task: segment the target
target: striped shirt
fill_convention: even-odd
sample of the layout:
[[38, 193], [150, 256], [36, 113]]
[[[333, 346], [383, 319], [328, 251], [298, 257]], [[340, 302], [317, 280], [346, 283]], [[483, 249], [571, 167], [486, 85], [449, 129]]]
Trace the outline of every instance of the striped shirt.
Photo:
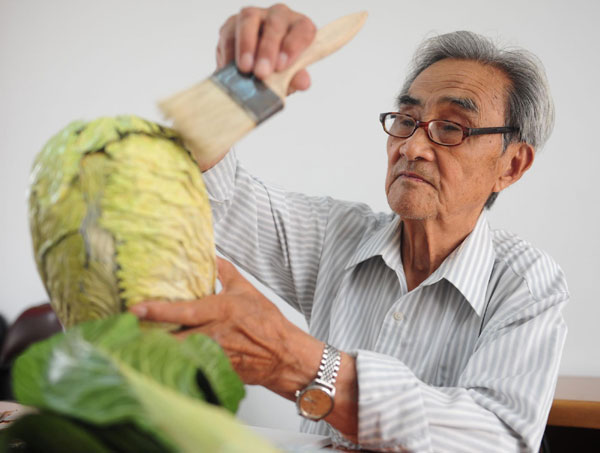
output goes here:
[[[557, 264], [547, 255], [511, 233], [491, 230], [483, 213], [470, 235], [444, 260], [440, 267], [416, 288], [408, 292], [401, 256], [401, 221], [395, 213], [373, 213], [366, 205], [292, 193], [263, 183], [240, 167], [233, 152], [204, 175], [213, 208], [217, 246], [220, 252], [253, 275], [305, 316], [311, 335], [355, 356], [358, 382], [358, 448], [380, 451], [490, 452], [538, 451], [551, 403], [567, 328], [560, 311], [569, 298], [565, 277]], [[340, 445], [352, 445], [325, 422], [304, 421], [302, 428], [305, 432], [330, 435]]]

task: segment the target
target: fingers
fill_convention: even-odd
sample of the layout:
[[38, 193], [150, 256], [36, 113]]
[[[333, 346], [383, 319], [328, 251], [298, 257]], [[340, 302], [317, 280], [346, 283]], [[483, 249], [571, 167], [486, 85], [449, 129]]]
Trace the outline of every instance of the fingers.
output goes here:
[[275, 70], [280, 71], [286, 68], [295, 61], [299, 54], [308, 47], [315, 37], [316, 32], [316, 28], [313, 22], [306, 16], [299, 15], [289, 28], [288, 32], [284, 37], [281, 43], [281, 48], [280, 57]]
[[305, 70], [301, 70], [293, 77], [288, 88], [288, 95], [296, 91], [302, 91], [306, 90], [310, 87], [311, 83], [310, 74]]
[[209, 300], [211, 296], [198, 301], [188, 302], [168, 302], [150, 301], [137, 304], [130, 308], [130, 311], [139, 318], [149, 321], [164, 322], [178, 324], [185, 326], [200, 326], [211, 322], [218, 318], [218, 305]]
[[[316, 32], [316, 28], [313, 22], [305, 16], [291, 10], [285, 5], [279, 4], [267, 9], [251, 7], [243, 8], [238, 15], [230, 17], [221, 28], [219, 42], [217, 46], [217, 64], [219, 69], [235, 57], [236, 63], [240, 71], [248, 73], [252, 72], [261, 79], [268, 77], [274, 71], [280, 71], [285, 69], [296, 60], [299, 54], [311, 44]], [[304, 74], [298, 80], [296, 85], [292, 84], [291, 91], [304, 90], [310, 85], [310, 79]]]
[[247, 281], [240, 273], [235, 267], [232, 263], [220, 257], [217, 257], [217, 262], [218, 278], [221, 283], [223, 288], [222, 293], [228, 292], [237, 287], [244, 286]]
[[219, 40], [216, 51], [217, 69], [221, 69], [227, 64], [234, 59], [235, 53], [235, 31], [237, 19], [235, 15], [228, 18], [228, 20], [224, 23], [219, 32]]
[[314, 38], [316, 32], [316, 28], [312, 21], [305, 16], [292, 11], [287, 6], [279, 4], [270, 8], [263, 22], [262, 33], [258, 46], [254, 71], [255, 75], [262, 79], [266, 78], [274, 71], [282, 71], [292, 64], [301, 52], [308, 47]]
[[129, 310], [139, 318], [150, 321], [174, 323], [186, 326], [202, 326], [229, 316], [228, 299], [226, 293], [234, 294], [238, 292], [243, 292], [249, 284], [232, 263], [217, 256], [218, 277], [222, 284], [224, 290], [218, 295], [208, 296], [196, 301], [167, 302], [161, 301], [146, 301], [132, 306]]
[[281, 44], [288, 30], [290, 23], [290, 15], [291, 11], [284, 5], [276, 5], [269, 10], [267, 15], [264, 20], [262, 30], [262, 34], [257, 51], [256, 62], [254, 72], [257, 77], [263, 79], [269, 76], [273, 71], [278, 61], [283, 57], [287, 58], [285, 55], [280, 53]]
[[236, 63], [239, 69], [243, 72], [252, 72], [255, 65], [255, 55], [262, 21], [267, 12], [258, 8], [248, 7], [242, 9], [237, 17], [235, 32], [235, 47]]

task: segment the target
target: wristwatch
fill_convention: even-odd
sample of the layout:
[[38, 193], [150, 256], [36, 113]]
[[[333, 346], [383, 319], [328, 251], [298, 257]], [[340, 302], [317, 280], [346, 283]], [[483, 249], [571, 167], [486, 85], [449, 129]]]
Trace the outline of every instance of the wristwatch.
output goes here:
[[311, 382], [304, 389], [296, 391], [296, 406], [300, 415], [311, 420], [317, 421], [322, 419], [328, 415], [332, 410], [334, 406], [335, 388], [335, 383], [339, 370], [341, 362], [341, 354], [337, 349], [330, 345], [325, 344], [322, 357], [316, 378]]

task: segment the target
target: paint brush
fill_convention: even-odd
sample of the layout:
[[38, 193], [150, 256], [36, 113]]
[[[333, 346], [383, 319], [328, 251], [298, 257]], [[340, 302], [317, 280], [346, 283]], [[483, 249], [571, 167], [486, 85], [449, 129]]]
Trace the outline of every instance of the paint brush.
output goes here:
[[332, 53], [351, 40], [364, 24], [367, 16], [367, 12], [359, 12], [342, 17], [318, 30], [312, 44], [302, 52], [293, 64], [283, 71], [273, 73], [262, 81], [254, 76], [241, 73], [233, 62], [216, 72], [209, 78], [160, 102], [159, 107], [165, 116], [173, 120], [173, 128], [179, 132], [201, 168], [206, 169], [218, 162], [231, 146], [259, 124], [283, 108], [290, 81], [298, 71]]

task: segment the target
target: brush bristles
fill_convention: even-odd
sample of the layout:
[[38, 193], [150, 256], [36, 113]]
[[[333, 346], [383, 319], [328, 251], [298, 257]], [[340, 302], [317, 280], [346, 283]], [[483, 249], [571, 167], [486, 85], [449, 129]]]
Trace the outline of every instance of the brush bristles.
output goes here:
[[246, 111], [218, 86], [208, 79], [159, 103], [159, 107], [165, 116], [173, 120], [173, 126], [181, 135], [201, 168], [207, 168], [218, 160], [230, 149], [232, 145], [254, 128], [256, 124]]

